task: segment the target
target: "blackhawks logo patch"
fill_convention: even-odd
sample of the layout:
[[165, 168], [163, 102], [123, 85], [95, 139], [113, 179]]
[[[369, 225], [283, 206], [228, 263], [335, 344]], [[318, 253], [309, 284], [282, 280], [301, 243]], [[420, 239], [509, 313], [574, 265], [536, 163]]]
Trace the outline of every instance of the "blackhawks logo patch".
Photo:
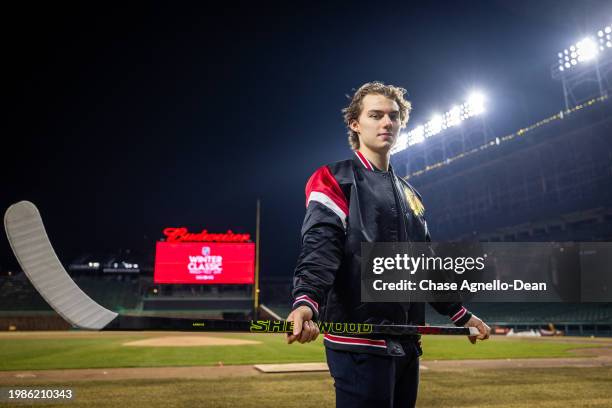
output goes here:
[[406, 200], [411, 209], [415, 215], [419, 216], [423, 216], [425, 210], [424, 206], [422, 202], [419, 198], [410, 188], [404, 187], [404, 191]]

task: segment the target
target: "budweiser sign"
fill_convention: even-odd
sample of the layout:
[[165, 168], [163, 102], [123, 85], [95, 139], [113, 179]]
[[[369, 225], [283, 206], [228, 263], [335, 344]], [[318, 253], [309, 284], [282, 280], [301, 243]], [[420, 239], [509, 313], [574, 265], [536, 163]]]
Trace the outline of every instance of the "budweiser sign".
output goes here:
[[241, 242], [250, 242], [250, 234], [236, 234], [229, 230], [225, 233], [209, 233], [206, 229], [199, 233], [192, 233], [188, 232], [187, 228], [181, 227], [179, 228], [165, 228], [163, 232], [166, 237], [166, 242], [232, 242], [236, 243]]

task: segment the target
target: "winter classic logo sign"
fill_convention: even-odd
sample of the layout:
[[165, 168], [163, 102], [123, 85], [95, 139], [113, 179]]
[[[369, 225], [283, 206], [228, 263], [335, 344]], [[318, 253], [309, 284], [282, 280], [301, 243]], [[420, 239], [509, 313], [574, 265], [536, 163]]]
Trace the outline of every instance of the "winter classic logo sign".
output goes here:
[[189, 255], [188, 269], [190, 274], [195, 275], [196, 280], [214, 280], [215, 276], [221, 274], [223, 270], [223, 257], [219, 256], [211, 255], [211, 250], [209, 246], [203, 246], [201, 250], [201, 255], [193, 256]]

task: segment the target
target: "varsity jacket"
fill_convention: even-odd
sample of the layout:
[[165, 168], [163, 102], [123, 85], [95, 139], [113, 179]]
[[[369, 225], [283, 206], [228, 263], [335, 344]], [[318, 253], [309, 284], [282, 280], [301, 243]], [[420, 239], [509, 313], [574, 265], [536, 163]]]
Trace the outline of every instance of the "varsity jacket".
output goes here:
[[[384, 303], [360, 302], [361, 262], [360, 254], [362, 242], [420, 242], [431, 241], [425, 218], [425, 211], [420, 194], [406, 181], [396, 176], [391, 165], [388, 171], [379, 171], [357, 150], [353, 158], [321, 167], [314, 172], [306, 184], [306, 213], [301, 230], [302, 240], [301, 250], [294, 273], [293, 290], [293, 309], [304, 304], [312, 309], [315, 320], [352, 323], [425, 325], [425, 303]], [[368, 336], [344, 336], [324, 334], [324, 346], [334, 349], [380, 354], [403, 355], [404, 351], [397, 339]], [[455, 325], [462, 326], [470, 319], [471, 313], [459, 303], [430, 303], [438, 313], [448, 316]]]

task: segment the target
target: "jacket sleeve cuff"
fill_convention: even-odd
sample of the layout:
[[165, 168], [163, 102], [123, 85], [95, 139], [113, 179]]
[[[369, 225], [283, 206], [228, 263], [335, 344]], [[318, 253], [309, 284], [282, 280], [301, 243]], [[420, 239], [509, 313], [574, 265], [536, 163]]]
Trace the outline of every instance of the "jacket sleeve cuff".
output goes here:
[[468, 311], [465, 307], [462, 306], [452, 314], [450, 316], [451, 321], [457, 326], [462, 327], [468, 322], [472, 315], [472, 313]]
[[292, 306], [292, 310], [294, 310], [300, 306], [309, 306], [313, 313], [313, 320], [318, 320], [319, 314], [319, 306], [317, 302], [307, 295], [305, 294], [296, 297]]

